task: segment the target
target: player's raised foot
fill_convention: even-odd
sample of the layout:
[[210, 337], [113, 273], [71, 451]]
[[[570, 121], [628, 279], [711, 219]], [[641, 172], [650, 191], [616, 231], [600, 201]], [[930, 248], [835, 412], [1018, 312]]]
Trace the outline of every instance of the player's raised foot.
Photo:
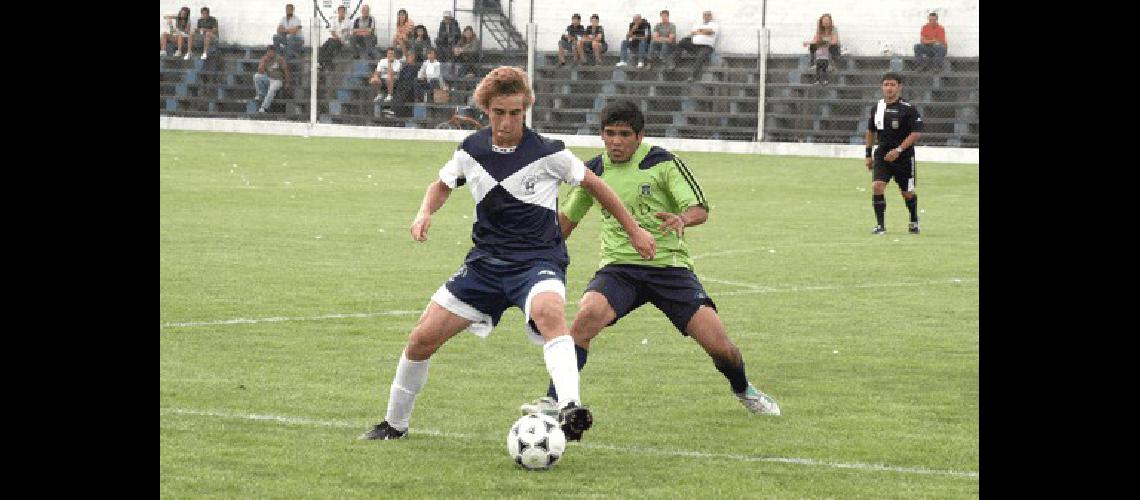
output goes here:
[[908, 233], [913, 234], [919, 234], [920, 232], [919, 222], [910, 222], [909, 225], [908, 229]]
[[357, 439], [366, 440], [388, 440], [404, 438], [408, 430], [400, 431], [390, 426], [386, 420], [378, 424], [368, 431], [360, 435]]
[[592, 426], [592, 415], [588, 409], [571, 402], [559, 412], [559, 421], [567, 441], [580, 441], [583, 432]]
[[776, 416], [780, 416], [781, 412], [779, 406], [775, 400], [769, 396], [757, 390], [750, 384], [744, 392], [735, 394], [738, 399], [743, 405], [755, 414]]
[[519, 408], [524, 415], [533, 413], [544, 414], [557, 418], [559, 415], [559, 411], [556, 400], [548, 396], [544, 396], [534, 400], [530, 403], [523, 404]]
[[871, 234], [875, 235], [879, 235], [887, 233], [885, 227], [881, 225], [878, 225], [873, 228]]

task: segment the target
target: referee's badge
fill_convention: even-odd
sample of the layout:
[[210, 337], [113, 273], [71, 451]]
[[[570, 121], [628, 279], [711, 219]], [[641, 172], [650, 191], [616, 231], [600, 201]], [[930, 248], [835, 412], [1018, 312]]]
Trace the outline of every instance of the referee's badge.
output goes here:
[[891, 125], [892, 129], [898, 129], [900, 124], [899, 125], [899, 121], [897, 119], [893, 119], [891, 122]]
[[524, 177], [523, 182], [526, 195], [531, 195], [535, 194], [535, 188], [537, 180], [537, 176], [532, 174]]
[[643, 196], [649, 196], [651, 192], [651, 188], [650, 184], [646, 183], [642, 183], [640, 187], [642, 197]]

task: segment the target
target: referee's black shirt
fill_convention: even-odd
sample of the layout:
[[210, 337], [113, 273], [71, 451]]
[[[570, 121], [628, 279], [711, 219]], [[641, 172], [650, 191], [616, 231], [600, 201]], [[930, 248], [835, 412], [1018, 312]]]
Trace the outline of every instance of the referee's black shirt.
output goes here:
[[[867, 126], [868, 130], [877, 133], [877, 146], [874, 155], [877, 160], [882, 160], [886, 153], [900, 145], [911, 132], [923, 132], [923, 121], [916, 107], [900, 98], [892, 104], [886, 104], [883, 122], [883, 129], [879, 129], [875, 126], [874, 119], [879, 103], [877, 102], [872, 107], [871, 114]], [[914, 155], [914, 148], [910, 147], [903, 151], [898, 159], [908, 158]]]

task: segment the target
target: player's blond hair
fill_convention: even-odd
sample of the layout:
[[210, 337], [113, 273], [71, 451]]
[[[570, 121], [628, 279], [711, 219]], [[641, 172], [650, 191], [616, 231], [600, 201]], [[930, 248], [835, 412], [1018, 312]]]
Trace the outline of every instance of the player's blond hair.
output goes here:
[[481, 81], [474, 92], [475, 104], [485, 111], [490, 112], [490, 106], [491, 100], [497, 97], [519, 94], [524, 94], [524, 108], [529, 108], [535, 101], [534, 94], [527, 81], [527, 73], [520, 68], [511, 66], [500, 66], [490, 71]]

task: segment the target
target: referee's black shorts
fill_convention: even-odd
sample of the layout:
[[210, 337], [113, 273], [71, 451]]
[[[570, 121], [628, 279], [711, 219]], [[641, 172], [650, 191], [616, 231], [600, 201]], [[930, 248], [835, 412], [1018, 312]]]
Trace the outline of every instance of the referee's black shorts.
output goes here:
[[894, 162], [888, 162], [878, 158], [874, 161], [873, 168], [873, 181], [889, 182], [893, 177], [902, 192], [914, 192], [916, 185], [916, 171], [915, 156], [912, 155], [906, 158], [899, 158]]
[[598, 292], [605, 296], [616, 315], [612, 324], [647, 302], [651, 303], [664, 313], [678, 330], [685, 336], [688, 323], [702, 305], [706, 305], [716, 310], [716, 305], [708, 296], [695, 274], [690, 269], [681, 267], [655, 267], [626, 264], [609, 264], [598, 270], [585, 290]]

